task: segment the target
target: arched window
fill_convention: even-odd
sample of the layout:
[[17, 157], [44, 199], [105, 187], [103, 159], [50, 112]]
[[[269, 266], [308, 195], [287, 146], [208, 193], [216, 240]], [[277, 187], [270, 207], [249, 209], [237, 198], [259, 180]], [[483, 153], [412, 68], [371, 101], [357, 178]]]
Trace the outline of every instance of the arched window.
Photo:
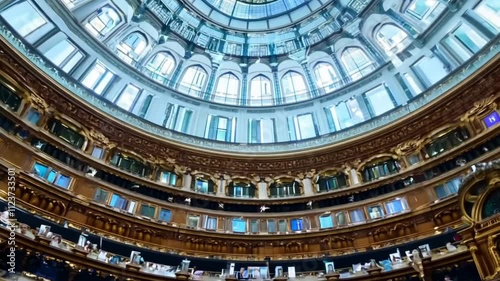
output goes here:
[[174, 57], [170, 54], [166, 52], [159, 52], [153, 56], [150, 60], [146, 67], [147, 71], [151, 78], [158, 80], [161, 82], [169, 76], [172, 72], [176, 64]]
[[230, 73], [227, 73], [219, 77], [215, 93], [214, 94], [214, 101], [229, 104], [239, 104], [238, 100], [239, 86], [240, 82], [238, 78], [234, 74]]
[[316, 82], [319, 88], [323, 88], [327, 94], [340, 86], [340, 80], [331, 64], [324, 62], [319, 62], [314, 67], [314, 71], [316, 78]]
[[124, 61], [130, 64], [136, 63], [139, 58], [143, 53], [148, 43], [147, 42], [146, 38], [142, 33], [138, 32], [132, 32], [122, 41], [118, 43], [117, 48], [117, 53], [120, 58]]
[[293, 71], [288, 71], [281, 79], [281, 84], [283, 92], [284, 100], [285, 103], [293, 102], [307, 99], [310, 97], [307, 91], [307, 87], [303, 76], [297, 72]]
[[400, 28], [394, 25], [390, 24], [386, 24], [379, 28], [375, 35], [377, 41], [383, 49], [387, 52], [391, 52], [395, 53], [399, 51], [398, 45], [402, 43], [408, 36], [406, 32], [405, 32]]
[[273, 105], [273, 99], [271, 89], [271, 80], [263, 75], [256, 75], [250, 82], [250, 105]]
[[207, 73], [201, 66], [197, 65], [190, 67], [186, 69], [183, 77], [181, 81], [179, 86], [179, 90], [183, 91], [184, 93], [189, 94], [200, 97], [203, 95], [201, 93], [204, 88], [207, 77]]
[[406, 12], [407, 13], [412, 16], [419, 20], [424, 20], [429, 17], [432, 13], [433, 12], [433, 8], [440, 2], [438, 1], [420, 0], [416, 0], [411, 3], [412, 4], [408, 6]]
[[[6, 6], [5, 10], [1, 11], [0, 16], [21, 36], [26, 38], [31, 34], [37, 31], [41, 31], [45, 33], [51, 30], [53, 26], [35, 7], [30, 1], [15, 1], [12, 5]], [[32, 44], [31, 40], [27, 40], [31, 42]]]
[[372, 62], [361, 48], [357, 47], [349, 47], [344, 50], [341, 56], [341, 60], [344, 66], [348, 73], [349, 77], [351, 77], [352, 81], [355, 81], [368, 74], [372, 72], [375, 68]]
[[103, 37], [105, 36], [118, 25], [121, 21], [119, 16], [115, 9], [108, 7], [104, 7], [97, 10], [97, 13], [92, 17], [91, 17], [85, 25], [88, 30], [96, 37]]

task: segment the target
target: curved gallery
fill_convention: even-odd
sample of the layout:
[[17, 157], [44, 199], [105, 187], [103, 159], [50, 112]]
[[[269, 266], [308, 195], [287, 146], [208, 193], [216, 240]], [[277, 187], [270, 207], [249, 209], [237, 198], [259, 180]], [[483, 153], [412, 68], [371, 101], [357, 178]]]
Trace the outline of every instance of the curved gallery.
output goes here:
[[[496, 128], [498, 89], [494, 79], [498, 76], [497, 6], [491, 1], [477, 1], [398, 1], [270, 2], [262, 3], [235, 1], [231, 14], [209, 1], [190, 2], [78, 1], [3, 1], [0, 5], [2, 24], [2, 67], [1, 78], [2, 168], [14, 166], [18, 172], [17, 206], [53, 221], [101, 235], [112, 241], [134, 244], [146, 251], [168, 252], [172, 255], [224, 261], [279, 259], [285, 266], [290, 259], [331, 259], [348, 268], [347, 259], [356, 251], [371, 253], [377, 248], [388, 250], [411, 241], [428, 241], [434, 247], [435, 234], [464, 228], [456, 198], [462, 179], [480, 163], [497, 159], [498, 136]], [[450, 264], [470, 258], [461, 254], [446, 262]], [[284, 6], [270, 14], [267, 5]], [[43, 222], [25, 219], [33, 227]], [[298, 271], [309, 271], [301, 265], [294, 265]], [[213, 16], [225, 12], [229, 19]], [[306, 8], [310, 15], [300, 19]], [[369, 259], [360, 253], [355, 259]]]

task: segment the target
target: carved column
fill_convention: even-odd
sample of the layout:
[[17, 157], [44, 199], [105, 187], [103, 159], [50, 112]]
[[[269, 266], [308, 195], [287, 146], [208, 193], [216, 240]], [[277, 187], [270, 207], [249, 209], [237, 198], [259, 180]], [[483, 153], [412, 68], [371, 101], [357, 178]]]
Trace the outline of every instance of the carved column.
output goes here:
[[383, 65], [385, 62], [384, 55], [382, 55], [378, 49], [373, 45], [373, 43], [368, 40], [361, 33], [360, 32], [356, 37], [360, 42], [365, 47], [372, 58], [376, 61], [378, 66]]
[[[177, 65], [175, 69], [173, 74], [172, 74], [169, 82], [168, 85], [169, 88], [173, 88], [173, 89], [177, 88], [176, 85], [178, 84], [178, 80], [180, 77], [184, 60], [180, 60]], [[187, 59], [186, 57], [185, 59]]]
[[244, 106], [248, 104], [248, 100], [250, 97], [249, 93], [248, 92], [248, 67], [242, 67], [242, 77], [240, 90], [240, 94], [239, 96], [240, 100], [236, 104], [242, 105]]
[[220, 64], [212, 62], [212, 68], [207, 84], [207, 86], [204, 93], [203, 94], [203, 99], [208, 100], [210, 100], [212, 96], [212, 93], [214, 89], [217, 71]]
[[305, 76], [306, 76], [307, 84], [309, 85], [310, 93], [310, 97], [312, 97], [313, 98], [318, 96], [319, 94], [316, 84], [311, 74], [309, 67], [306, 62], [301, 63]]
[[347, 84], [352, 81], [351, 80], [351, 79], [348, 73], [347, 73], [343, 64], [341, 64], [334, 51], [331, 52], [330, 57], [332, 58], [334, 65], [334, 69], [337, 70], [339, 75], [342, 82], [342, 84]]
[[279, 79], [277, 66], [272, 66], [273, 81], [274, 87], [274, 94], [275, 104], [282, 104], [283, 102], [283, 97], [281, 91], [280, 83]]

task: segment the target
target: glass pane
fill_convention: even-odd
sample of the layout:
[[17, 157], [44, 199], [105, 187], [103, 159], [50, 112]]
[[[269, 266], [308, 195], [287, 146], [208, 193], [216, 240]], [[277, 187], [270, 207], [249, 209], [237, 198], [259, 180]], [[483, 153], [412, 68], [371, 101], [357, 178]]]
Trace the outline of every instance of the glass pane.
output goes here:
[[171, 217], [171, 211], [167, 209], [161, 209], [161, 211], [158, 218], [159, 220], [165, 222], [169, 222]]
[[143, 216], [151, 218], [153, 218], [155, 214], [156, 208], [157, 207], [149, 206], [144, 204], [142, 205], [141, 206], [140, 215]]
[[375, 115], [376, 116], [380, 115], [394, 108], [394, 104], [391, 97], [389, 93], [384, 85], [381, 85], [365, 93], [365, 95], [373, 110]]
[[364, 213], [362, 209], [356, 209], [358, 210], [353, 210], [349, 211], [349, 212], [351, 223], [358, 223], [366, 221]]
[[327, 215], [323, 216], [320, 216], [319, 221], [320, 219], [320, 229], [331, 228], [333, 227], [333, 220], [331, 216], [332, 215]]
[[46, 178], [48, 182], [53, 183], [54, 183], [55, 179], [56, 181], [57, 171], [53, 170], [51, 170], [47, 176], [47, 178]]
[[485, 20], [497, 30], [500, 30], [500, 1], [496, 0], [483, 0], [475, 9], [476, 13], [480, 16]]
[[34, 8], [29, 1], [23, 1], [20, 3], [15, 4], [4, 10], [1, 14], [2, 16], [12, 28], [18, 32], [20, 36], [24, 37], [28, 35], [42, 26], [48, 22], [46, 20]]
[[98, 188], [94, 196], [94, 200], [101, 203], [105, 203], [107, 200], [109, 193], [108, 191], [103, 190], [99, 188]]
[[277, 232], [276, 221], [274, 220], [268, 220], [267, 225], [268, 233], [275, 233]]
[[31, 124], [36, 125], [40, 119], [41, 115], [39, 112], [33, 109], [30, 109], [26, 116], [26, 118]]
[[94, 147], [92, 153], [92, 157], [99, 159], [101, 159], [101, 158], [103, 154], [103, 149], [99, 147]]
[[401, 212], [404, 211], [404, 208], [402, 203], [401, 200], [397, 199], [397, 200], [390, 201], [386, 203], [386, 207], [388, 214], [396, 214]]
[[304, 226], [303, 223], [303, 219], [292, 219], [290, 222], [290, 227], [292, 231], [299, 231], [303, 230]]
[[190, 227], [194, 227], [194, 228], [198, 227], [199, 218], [198, 216], [194, 216], [190, 215], [188, 218], [187, 225]]
[[48, 167], [39, 163], [35, 163], [34, 167], [33, 168], [33, 173], [38, 176], [44, 178], [47, 173]]
[[67, 176], [63, 175], [59, 175], [55, 184], [60, 187], [64, 188], [68, 188], [71, 180], [71, 178]]
[[454, 34], [472, 53], [476, 53], [477, 52], [485, 45], [486, 45], [487, 41], [482, 37], [474, 30], [467, 25], [463, 23], [460, 27], [455, 30]]
[[287, 225], [285, 220], [279, 220], [279, 231], [280, 233], [284, 233], [287, 232]]
[[371, 220], [372, 219], [378, 219], [384, 216], [384, 212], [381, 206], [371, 206], [373, 207], [368, 207], [368, 212]]
[[417, 62], [412, 67], [421, 80], [426, 82], [426, 86], [430, 86], [434, 84], [440, 80], [448, 74], [448, 69], [440, 59], [435, 56], [430, 57], [424, 57]]
[[232, 231], [236, 233], [245, 233], [246, 231], [246, 220], [240, 219], [233, 219], [232, 222]]
[[76, 52], [71, 58], [63, 67], [62, 70], [67, 73], [71, 71], [83, 57], [83, 54], [80, 52]]
[[65, 40], [60, 41], [44, 53], [45, 57], [47, 58], [57, 66], [61, 66], [61, 65], [65, 59], [69, 57], [72, 52], [76, 50], [76, 49], [67, 39]]
[[251, 223], [251, 232], [254, 233], [258, 233], [259, 231], [259, 221], [257, 220], [252, 220]]
[[140, 89], [130, 84], [126, 86], [126, 87], [119, 96], [115, 103], [116, 103], [116, 105], [124, 109], [129, 111], [131, 110], [134, 103], [138, 96]]
[[435, 187], [435, 191], [437, 195], [438, 199], [440, 199], [444, 198], [448, 196], [448, 193], [446, 189], [443, 185], [440, 185]]

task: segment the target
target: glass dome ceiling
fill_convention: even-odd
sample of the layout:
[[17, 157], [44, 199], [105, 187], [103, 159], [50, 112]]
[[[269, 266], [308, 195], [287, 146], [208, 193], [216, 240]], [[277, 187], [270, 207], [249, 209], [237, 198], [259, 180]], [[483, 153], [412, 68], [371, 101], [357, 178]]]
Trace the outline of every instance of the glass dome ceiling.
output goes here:
[[[325, 8], [335, 2], [327, 0], [285, 0], [263, 1], [259, 3], [245, 1], [231, 0], [178, 0], [171, 0], [172, 3], [165, 4], [168, 10], [174, 13], [173, 6], [178, 6], [185, 7], [186, 11], [194, 16], [220, 28], [236, 32], [259, 32], [266, 33], [294, 26], [305, 20], [310, 20], [323, 9], [327, 13], [336, 12], [336, 10]], [[362, 1], [367, 3], [371, 1]]]
[[[259, 3], [251, 1], [229, 0], [202, 0], [211, 7], [218, 10], [224, 14], [233, 18], [239, 19], [252, 20], [263, 19], [277, 16], [284, 13], [288, 13], [311, 1], [312, 0], [285, 0], [263, 1]], [[194, 5], [199, 11], [207, 13], [208, 11], [203, 11], [203, 8], [196, 5]], [[196, 4], [200, 1], [194, 0], [189, 0], [193, 3]]]

